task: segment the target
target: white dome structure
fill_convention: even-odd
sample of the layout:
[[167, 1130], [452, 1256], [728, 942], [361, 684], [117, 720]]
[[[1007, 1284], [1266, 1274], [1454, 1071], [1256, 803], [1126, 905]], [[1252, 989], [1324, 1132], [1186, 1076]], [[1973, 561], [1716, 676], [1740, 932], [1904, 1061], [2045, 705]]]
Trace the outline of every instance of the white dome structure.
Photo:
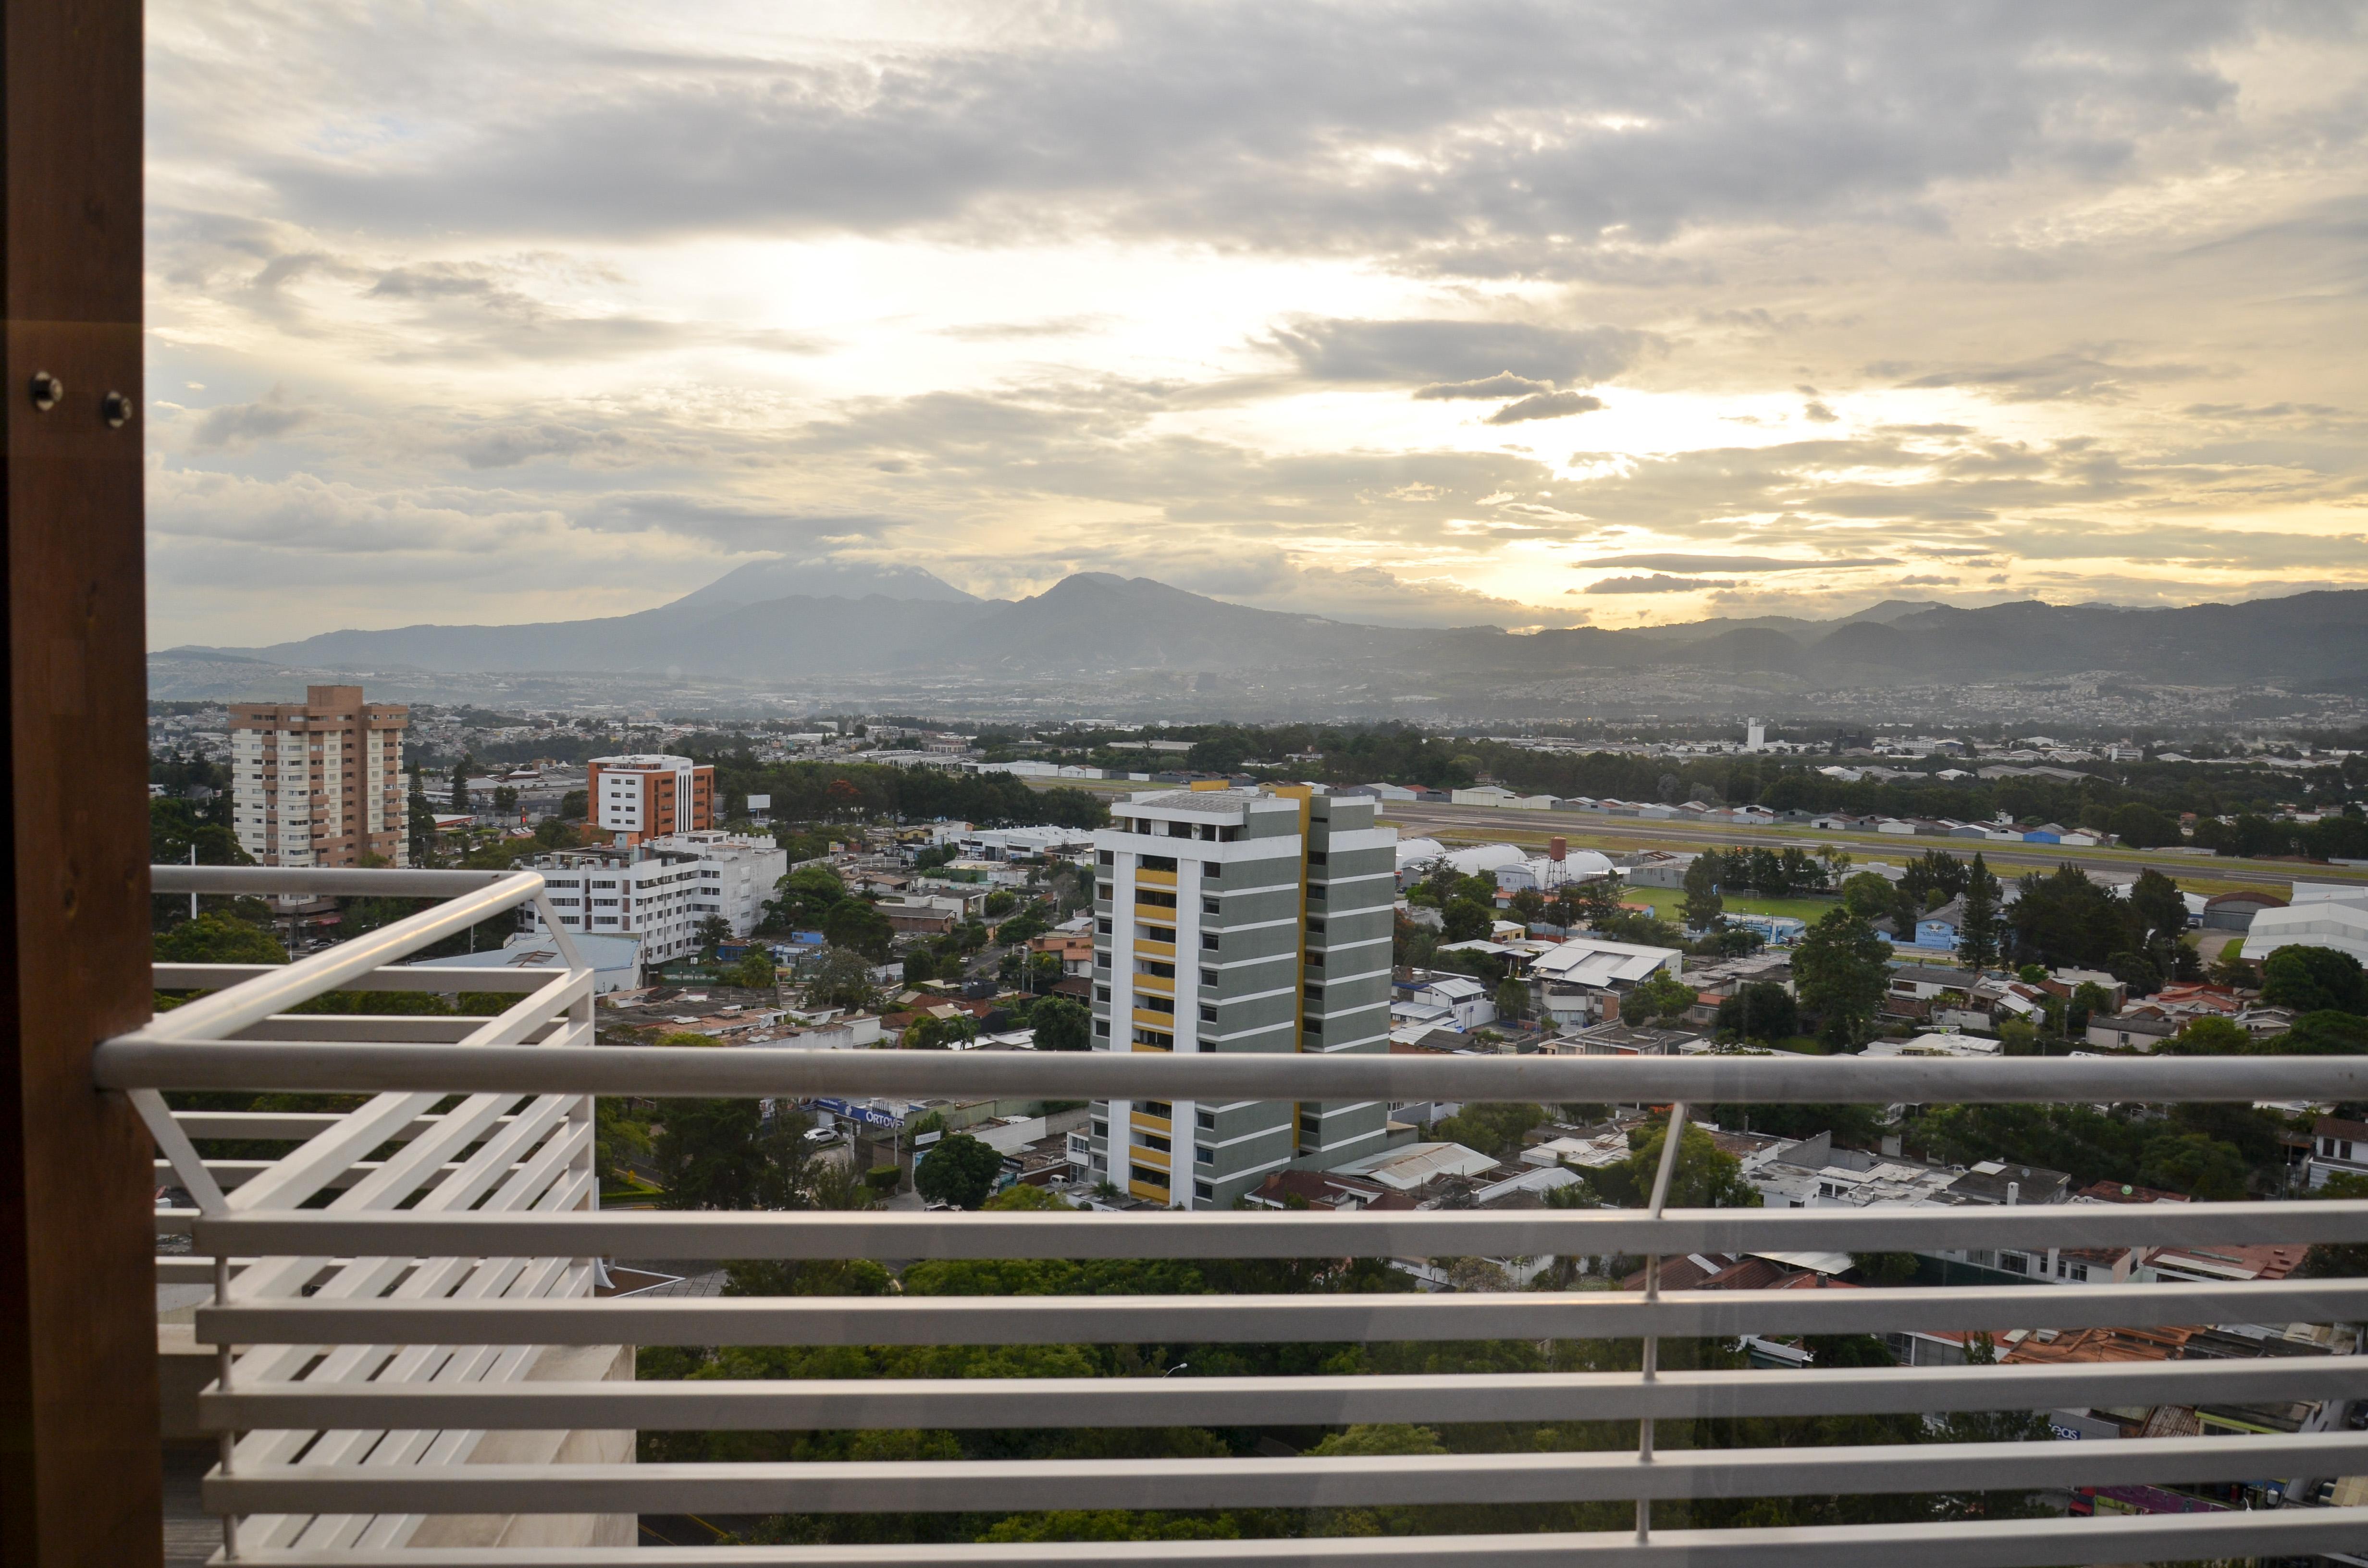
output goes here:
[[1400, 838], [1395, 846], [1396, 868], [1402, 874], [1411, 868], [1422, 866], [1445, 855], [1444, 846], [1435, 839], [1427, 837]]
[[1517, 865], [1528, 858], [1526, 852], [1509, 844], [1497, 843], [1472, 846], [1450, 852], [1444, 856], [1445, 862], [1464, 876], [1489, 875], [1508, 865]]

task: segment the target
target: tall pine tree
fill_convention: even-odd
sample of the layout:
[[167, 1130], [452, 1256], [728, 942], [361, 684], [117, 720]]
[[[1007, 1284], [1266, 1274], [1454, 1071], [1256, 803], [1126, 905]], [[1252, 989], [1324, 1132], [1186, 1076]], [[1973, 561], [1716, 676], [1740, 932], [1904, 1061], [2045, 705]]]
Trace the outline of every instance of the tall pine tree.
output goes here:
[[1961, 960], [1967, 967], [1979, 971], [1995, 966], [2000, 959], [2000, 922], [1998, 913], [2001, 890], [1998, 880], [1987, 870], [1983, 855], [1976, 853], [1967, 872], [1962, 894], [1964, 905], [1958, 949]]
[[1683, 881], [1683, 915], [1688, 926], [1697, 930], [1715, 930], [1723, 920], [1723, 901], [1718, 889], [1725, 857], [1713, 848], [1697, 854], [1686, 871]]

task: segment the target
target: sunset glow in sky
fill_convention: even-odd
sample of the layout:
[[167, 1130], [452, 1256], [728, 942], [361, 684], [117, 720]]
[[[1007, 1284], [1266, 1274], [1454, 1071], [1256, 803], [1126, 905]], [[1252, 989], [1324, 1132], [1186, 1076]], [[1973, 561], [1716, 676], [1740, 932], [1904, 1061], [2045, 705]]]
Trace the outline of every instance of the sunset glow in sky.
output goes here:
[[1113, 570], [1271, 608], [1409, 624], [1612, 625], [1772, 612], [1832, 616], [1885, 598], [2178, 603], [2368, 584], [2368, 49], [2358, 6], [318, 6], [155, 0], [149, 8], [151, 641], [250, 644], [348, 626], [567, 619], [649, 608], [760, 555], [909, 562], [980, 595], [1019, 597], [1078, 570]]

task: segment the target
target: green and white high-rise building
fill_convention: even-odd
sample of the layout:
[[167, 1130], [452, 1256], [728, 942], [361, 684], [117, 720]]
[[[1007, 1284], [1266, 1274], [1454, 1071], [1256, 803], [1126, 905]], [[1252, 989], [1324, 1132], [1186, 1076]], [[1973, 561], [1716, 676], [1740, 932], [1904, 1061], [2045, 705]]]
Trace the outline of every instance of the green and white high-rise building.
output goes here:
[[[1328, 797], [1299, 785], [1267, 789], [1207, 788], [1142, 793], [1112, 807], [1113, 825], [1098, 833], [1093, 1043], [1098, 1050], [1183, 1051], [1387, 1051], [1396, 830], [1376, 827], [1373, 799]], [[1182, 1208], [1225, 1208], [1281, 1168], [1329, 1168], [1385, 1148], [1387, 1104], [1380, 1102], [1095, 1102], [1091, 1114], [1087, 1174], [1140, 1199]]]

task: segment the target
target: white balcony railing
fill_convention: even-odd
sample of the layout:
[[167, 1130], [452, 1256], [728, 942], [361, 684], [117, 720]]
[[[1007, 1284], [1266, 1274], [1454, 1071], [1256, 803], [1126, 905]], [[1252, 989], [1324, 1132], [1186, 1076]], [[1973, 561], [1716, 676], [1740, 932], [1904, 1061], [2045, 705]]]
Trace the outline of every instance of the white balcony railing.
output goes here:
[[[2368, 1475], [2368, 1433], [1824, 1448], [1655, 1450], [1654, 1423], [1682, 1418], [2368, 1399], [2368, 1355], [2243, 1361], [1659, 1372], [1661, 1337], [2368, 1320], [2368, 1279], [1829, 1290], [1263, 1296], [596, 1299], [597, 1259], [1305, 1258], [1915, 1250], [2368, 1241], [2368, 1201], [1665, 1212], [1667, 1167], [1648, 1210], [1322, 1213], [598, 1212], [589, 1096], [961, 1095], [1076, 1098], [1694, 1103], [2170, 1102], [2368, 1098], [2368, 1061], [2349, 1058], [2096, 1060], [1454, 1058], [591, 1049], [591, 977], [545, 906], [569, 970], [419, 971], [393, 961], [495, 912], [542, 898], [536, 874], [154, 869], [158, 892], [437, 894], [437, 909], [281, 969], [159, 965], [159, 986], [221, 988], [99, 1049], [98, 1080], [136, 1096], [174, 1179], [199, 1205], [158, 1219], [192, 1233], [197, 1256], [158, 1265], [214, 1281], [195, 1332], [220, 1358], [200, 1411], [223, 1449], [202, 1491], [237, 1558], [271, 1562], [458, 1564], [1130, 1562], [1256, 1564], [1625, 1562], [1840, 1565], [2050, 1564], [2363, 1551], [2368, 1507], [1770, 1529], [1653, 1530], [1654, 1499], [1987, 1491]], [[1644, 1371], [1581, 1374], [632, 1383], [605, 1375], [604, 1349], [634, 1346], [1463, 1341], [1642, 1339]], [[1338, 1506], [1636, 1500], [1634, 1532], [1021, 1545], [635, 1549], [621, 1539], [461, 1531], [453, 1517]], [[1640, 1447], [1622, 1451], [1117, 1460], [632, 1464], [632, 1431], [1212, 1426], [1572, 1420], [1638, 1421]], [[336, 988], [518, 991], [519, 1002], [492, 1019], [290, 1016], [290, 1006]], [[368, 1093], [342, 1116], [167, 1112], [161, 1089]], [[304, 1138], [271, 1163], [200, 1162], [191, 1137]]]

